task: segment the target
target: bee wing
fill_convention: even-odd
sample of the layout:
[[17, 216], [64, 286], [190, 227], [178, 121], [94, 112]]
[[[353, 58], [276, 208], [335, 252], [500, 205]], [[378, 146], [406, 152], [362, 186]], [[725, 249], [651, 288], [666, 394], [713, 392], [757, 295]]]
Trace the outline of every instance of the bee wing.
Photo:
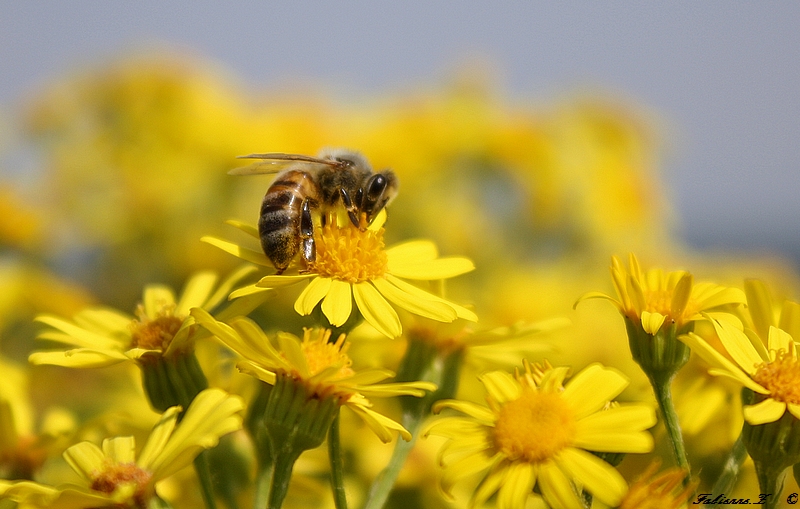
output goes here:
[[252, 175], [278, 173], [288, 166], [298, 163], [306, 163], [312, 165], [321, 165], [337, 167], [342, 165], [342, 162], [334, 160], [321, 159], [314, 157], [297, 154], [273, 153], [266, 153], [262, 154], [251, 154], [243, 156], [238, 156], [239, 159], [261, 159], [245, 166], [235, 168], [228, 171], [228, 175]]

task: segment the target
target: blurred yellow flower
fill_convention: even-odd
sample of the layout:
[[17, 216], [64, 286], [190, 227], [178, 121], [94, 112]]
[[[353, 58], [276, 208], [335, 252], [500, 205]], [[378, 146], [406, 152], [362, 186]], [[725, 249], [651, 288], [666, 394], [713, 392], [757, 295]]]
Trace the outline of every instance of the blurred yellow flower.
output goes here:
[[348, 345], [343, 334], [334, 342], [329, 342], [331, 331], [323, 329], [306, 329], [302, 339], [287, 333], [279, 333], [277, 338], [280, 348], [276, 349], [261, 328], [250, 320], [242, 317], [231, 320], [229, 324], [218, 321], [202, 309], [194, 308], [191, 313], [194, 318], [244, 359], [237, 364], [238, 369], [274, 386], [279, 376], [287, 376], [305, 386], [306, 392], [315, 399], [334, 398], [338, 406], [346, 406], [356, 413], [376, 434], [383, 442], [392, 440], [392, 431], [398, 431], [405, 440], [411, 440], [411, 434], [400, 424], [370, 409], [369, 397], [390, 397], [404, 395], [422, 396], [424, 392], [434, 390], [436, 385], [426, 382], [390, 383], [377, 383], [395, 375], [390, 370], [382, 369], [353, 370], [347, 351]]
[[655, 476], [660, 465], [659, 461], [654, 461], [638, 478], [630, 487], [628, 492], [619, 505], [617, 509], [681, 509], [687, 507], [687, 503], [697, 487], [697, 482], [683, 483], [684, 479], [689, 475], [686, 471], [679, 468], [671, 468]]
[[[137, 309], [135, 318], [123, 312], [107, 308], [88, 308], [76, 314], [71, 321], [52, 315], [40, 315], [37, 320], [53, 328], [40, 334], [40, 338], [64, 343], [73, 347], [67, 350], [36, 351], [30, 354], [29, 361], [34, 364], [47, 364], [80, 368], [108, 366], [129, 360], [140, 361], [150, 356], [170, 357], [192, 349], [198, 333], [188, 312], [193, 307], [215, 308], [225, 301], [227, 295], [238, 281], [253, 271], [254, 267], [245, 267], [235, 272], [215, 289], [218, 277], [213, 272], [205, 271], [197, 273], [189, 279], [178, 300], [171, 289], [162, 285], [149, 285], [144, 289], [143, 302]], [[229, 307], [226, 311], [232, 314], [243, 314], [255, 307], [255, 302], [244, 300], [241, 306]]]
[[[361, 230], [347, 221], [343, 227], [336, 222], [315, 229], [316, 261], [304, 270], [291, 270], [284, 274], [264, 276], [258, 283], [238, 290], [232, 294], [231, 299], [246, 296], [272, 288], [284, 287], [305, 281], [309, 282], [295, 302], [295, 310], [302, 315], [309, 315], [321, 301], [321, 311], [335, 328], [345, 324], [353, 311], [353, 301], [364, 319], [383, 334], [391, 338], [399, 336], [402, 331], [400, 320], [392, 304], [417, 315], [449, 323], [458, 317], [477, 322], [477, 317], [472, 311], [428, 292], [403, 280], [428, 281], [445, 279], [461, 275], [474, 269], [472, 262], [464, 257], [439, 257], [435, 243], [423, 240], [409, 241], [384, 249], [383, 226], [386, 216], [383, 210], [367, 229]], [[203, 237], [204, 241], [247, 261], [269, 267], [273, 265], [264, 253], [213, 237]], [[229, 222], [258, 240], [258, 230], [254, 227], [237, 222]]]
[[640, 324], [646, 333], [654, 335], [666, 324], [670, 326], [674, 324], [679, 332], [691, 321], [703, 319], [703, 313], [730, 304], [744, 304], [746, 300], [744, 292], [736, 288], [729, 288], [707, 282], [694, 284], [692, 275], [684, 271], [674, 271], [665, 274], [661, 269], [651, 269], [646, 272], [642, 271], [635, 256], [631, 253], [627, 271], [616, 256], [612, 257], [611, 276], [617, 295], [617, 299], [601, 292], [590, 292], [583, 295], [576, 303], [589, 298], [602, 298], [611, 301], [625, 317], [635, 324]]
[[[711, 320], [727, 356], [717, 350], [697, 334], [691, 333], [680, 338], [713, 367], [708, 373], [731, 378], [756, 393], [756, 404], [743, 406], [744, 419], [752, 425], [774, 422], [781, 418], [787, 410], [800, 420], [800, 364], [794, 339], [789, 333], [773, 325], [769, 325], [766, 345], [756, 332], [749, 329], [741, 330], [733, 323], [722, 320]], [[789, 303], [785, 308], [791, 317], [788, 321], [795, 324], [800, 315], [800, 304]]]
[[101, 448], [90, 442], [82, 442], [67, 449], [64, 453], [65, 460], [83, 480], [83, 484], [52, 487], [32, 482], [16, 482], [0, 481], [0, 499], [5, 498], [18, 502], [22, 507], [40, 507], [74, 509], [105, 507], [148, 507], [147, 503], [157, 496], [155, 484], [189, 465], [201, 451], [215, 446], [221, 436], [241, 428], [244, 403], [239, 397], [230, 395], [219, 389], [209, 389], [199, 393], [177, 424], [182, 408], [172, 407], [166, 411], [153, 429], [143, 449], [136, 455], [134, 438], [130, 436], [105, 439]]
[[514, 376], [502, 371], [488, 372], [480, 378], [487, 391], [488, 407], [464, 401], [448, 400], [437, 403], [435, 409], [452, 408], [468, 417], [446, 417], [436, 420], [426, 433], [444, 436], [449, 439], [440, 452], [440, 460], [444, 468], [441, 486], [448, 495], [454, 483], [470, 475], [479, 474], [482, 478], [470, 501], [470, 507], [480, 506], [496, 492], [500, 509], [522, 509], [536, 484], [546, 500], [553, 506], [578, 509], [585, 507], [572, 487], [575, 482], [599, 500], [610, 505], [618, 504], [628, 489], [624, 479], [613, 467], [589, 452], [649, 452], [653, 447], [652, 437], [644, 431], [656, 423], [655, 410], [645, 405], [609, 406], [610, 401], [628, 385], [628, 379], [617, 371], [593, 363], [564, 384], [568, 368], [532, 368], [526, 362], [524, 373]]

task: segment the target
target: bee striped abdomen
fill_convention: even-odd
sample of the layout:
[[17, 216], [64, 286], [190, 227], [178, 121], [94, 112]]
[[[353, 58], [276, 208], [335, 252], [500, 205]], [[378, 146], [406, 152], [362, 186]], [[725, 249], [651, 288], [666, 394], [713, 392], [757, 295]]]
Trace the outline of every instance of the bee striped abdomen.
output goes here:
[[268, 190], [263, 199], [258, 226], [262, 248], [279, 273], [284, 271], [298, 252], [302, 240], [300, 236], [300, 220], [303, 203], [307, 198], [316, 206], [317, 186], [306, 172], [295, 170], [288, 170], [277, 177]]

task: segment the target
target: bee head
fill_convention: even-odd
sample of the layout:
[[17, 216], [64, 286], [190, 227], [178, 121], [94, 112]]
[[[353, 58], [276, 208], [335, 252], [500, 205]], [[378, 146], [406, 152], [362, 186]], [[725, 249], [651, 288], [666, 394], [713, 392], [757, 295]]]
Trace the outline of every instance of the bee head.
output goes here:
[[387, 169], [378, 173], [372, 174], [356, 192], [355, 203], [359, 211], [366, 214], [367, 223], [371, 223], [379, 212], [393, 200], [397, 194], [398, 186], [398, 181], [393, 171]]

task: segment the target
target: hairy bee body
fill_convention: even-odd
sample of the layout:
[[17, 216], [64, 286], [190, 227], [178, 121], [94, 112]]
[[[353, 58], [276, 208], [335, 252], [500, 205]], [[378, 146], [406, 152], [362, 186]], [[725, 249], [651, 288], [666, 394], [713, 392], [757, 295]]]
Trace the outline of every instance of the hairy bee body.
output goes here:
[[307, 266], [314, 263], [315, 257], [312, 210], [318, 211], [324, 214], [340, 204], [344, 206], [352, 223], [358, 227], [363, 227], [362, 220], [369, 224], [380, 211], [397, 195], [397, 178], [391, 170], [373, 171], [367, 160], [360, 153], [339, 149], [323, 150], [318, 157], [279, 153], [253, 154], [242, 157], [263, 160], [228, 172], [237, 175], [248, 175], [280, 172], [265, 194], [261, 207], [258, 228], [262, 249], [275, 267], [278, 274], [284, 271], [300, 251]]
[[303, 204], [308, 200], [309, 207], [316, 208], [318, 203], [319, 188], [308, 172], [297, 170], [286, 170], [279, 175], [269, 188], [263, 199], [258, 224], [258, 228], [262, 249], [278, 270], [285, 270], [299, 250], [298, 234], [301, 230], [301, 224]]

